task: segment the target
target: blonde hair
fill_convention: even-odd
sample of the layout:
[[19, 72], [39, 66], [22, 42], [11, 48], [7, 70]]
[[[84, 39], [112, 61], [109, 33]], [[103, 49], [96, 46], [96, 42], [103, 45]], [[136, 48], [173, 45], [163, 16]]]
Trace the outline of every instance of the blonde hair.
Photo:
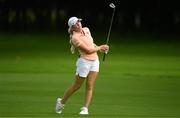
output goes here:
[[68, 30], [69, 35], [70, 39], [69, 42], [71, 46], [70, 50], [73, 55], [75, 52], [75, 47], [72, 42], [73, 29], [73, 27], [69, 27]]

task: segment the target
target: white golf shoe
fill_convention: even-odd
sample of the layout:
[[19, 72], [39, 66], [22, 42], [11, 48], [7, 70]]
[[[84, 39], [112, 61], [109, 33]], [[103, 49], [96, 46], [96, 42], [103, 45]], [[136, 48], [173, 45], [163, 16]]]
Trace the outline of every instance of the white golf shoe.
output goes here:
[[88, 115], [89, 113], [88, 112], [88, 108], [86, 107], [82, 107], [81, 110], [82, 111], [78, 114], [83, 115]]
[[57, 98], [56, 105], [55, 109], [56, 113], [61, 114], [63, 109], [64, 109], [64, 107], [65, 105], [61, 103], [61, 98]]

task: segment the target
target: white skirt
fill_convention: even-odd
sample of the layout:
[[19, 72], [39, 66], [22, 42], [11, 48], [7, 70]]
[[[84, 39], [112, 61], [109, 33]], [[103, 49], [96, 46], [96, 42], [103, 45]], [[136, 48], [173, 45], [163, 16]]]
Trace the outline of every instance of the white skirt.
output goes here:
[[90, 71], [100, 72], [99, 71], [99, 59], [94, 60], [90, 61], [92, 60], [87, 60], [83, 58], [78, 58], [77, 62], [76, 63], [76, 68], [77, 66], [76, 71], [76, 75], [79, 75], [81, 77], [87, 77]]

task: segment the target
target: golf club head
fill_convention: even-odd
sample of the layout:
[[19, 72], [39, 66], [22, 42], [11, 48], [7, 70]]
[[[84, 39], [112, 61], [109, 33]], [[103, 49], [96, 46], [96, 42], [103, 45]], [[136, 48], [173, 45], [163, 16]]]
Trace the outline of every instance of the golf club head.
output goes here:
[[114, 9], [115, 7], [116, 6], [112, 3], [110, 3], [109, 6]]

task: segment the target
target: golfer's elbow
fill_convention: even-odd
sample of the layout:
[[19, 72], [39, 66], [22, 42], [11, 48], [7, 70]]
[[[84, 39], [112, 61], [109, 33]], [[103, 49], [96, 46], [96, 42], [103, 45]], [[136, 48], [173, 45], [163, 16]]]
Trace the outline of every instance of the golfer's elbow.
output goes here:
[[100, 50], [100, 48], [98, 47], [94, 47], [96, 48], [88, 48], [86, 51], [87, 54], [91, 54]]
[[86, 52], [88, 54], [92, 54], [94, 51], [90, 49], [87, 49]]
[[93, 47], [89, 47], [84, 45], [79, 46], [79, 49], [82, 50], [87, 54], [91, 54], [99, 51], [100, 50], [100, 46]]

